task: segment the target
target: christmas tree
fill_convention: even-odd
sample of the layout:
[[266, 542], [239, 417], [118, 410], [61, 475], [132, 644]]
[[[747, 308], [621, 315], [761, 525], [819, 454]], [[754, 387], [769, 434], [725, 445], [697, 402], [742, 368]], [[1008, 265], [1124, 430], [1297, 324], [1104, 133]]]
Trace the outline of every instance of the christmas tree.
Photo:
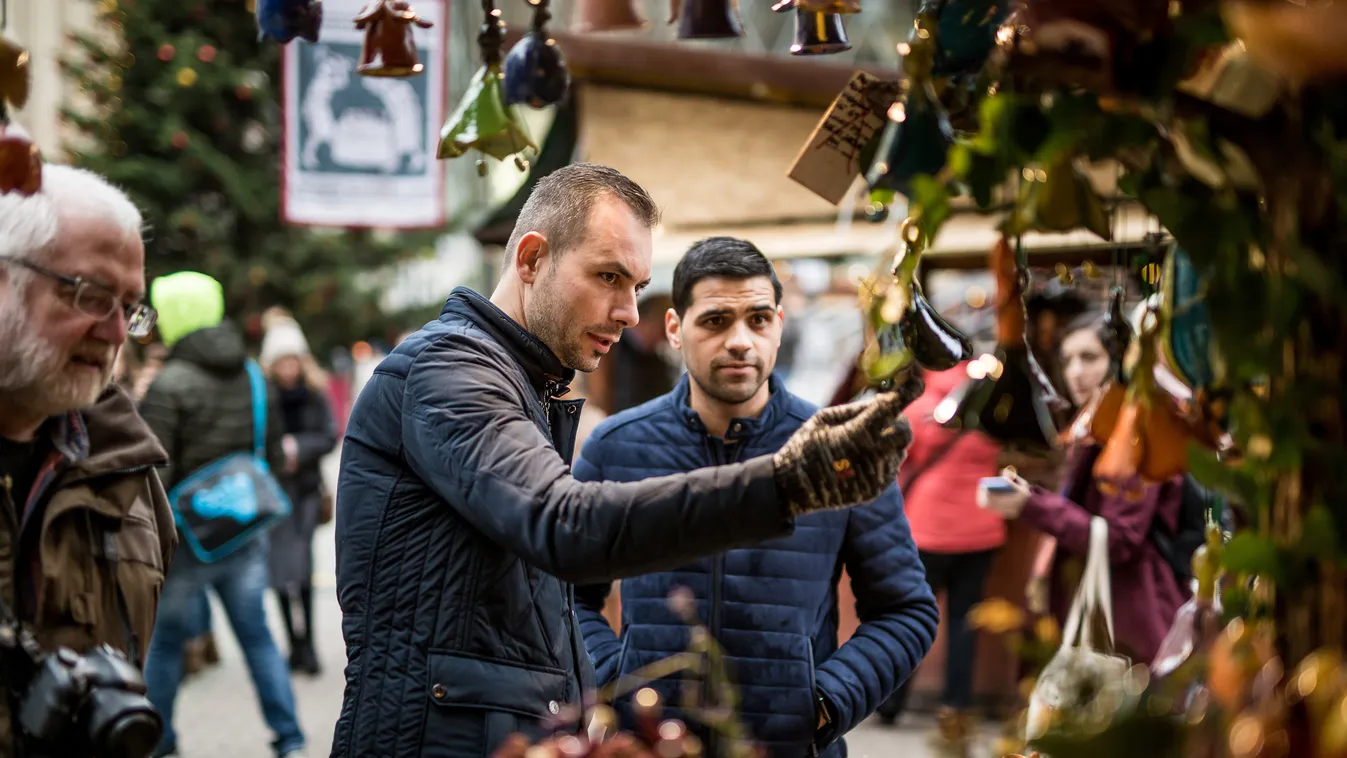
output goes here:
[[260, 39], [251, 1], [100, 0], [98, 30], [75, 38], [78, 53], [64, 63], [67, 73], [92, 100], [90, 108], [70, 108], [66, 115], [83, 136], [67, 147], [74, 162], [102, 174], [126, 190], [145, 215], [148, 277], [191, 268], [214, 276], [224, 284], [228, 312], [257, 339], [261, 313], [273, 304], [287, 307], [302, 321], [316, 352], [368, 338], [383, 338], [418, 323], [422, 314], [384, 314], [379, 307], [379, 289], [370, 283], [369, 273], [405, 257], [431, 253], [434, 235], [424, 232], [390, 235], [350, 230], [316, 230], [284, 224], [280, 215], [281, 93], [281, 47], [273, 41]]

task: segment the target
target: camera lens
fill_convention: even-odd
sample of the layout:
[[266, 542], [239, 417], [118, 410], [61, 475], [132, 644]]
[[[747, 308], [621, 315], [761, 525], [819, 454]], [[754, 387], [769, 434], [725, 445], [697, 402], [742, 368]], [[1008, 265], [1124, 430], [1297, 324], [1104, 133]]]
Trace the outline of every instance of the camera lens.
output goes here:
[[85, 709], [87, 734], [94, 754], [102, 758], [147, 758], [154, 753], [162, 734], [162, 719], [144, 695], [122, 690], [98, 688], [91, 692]]

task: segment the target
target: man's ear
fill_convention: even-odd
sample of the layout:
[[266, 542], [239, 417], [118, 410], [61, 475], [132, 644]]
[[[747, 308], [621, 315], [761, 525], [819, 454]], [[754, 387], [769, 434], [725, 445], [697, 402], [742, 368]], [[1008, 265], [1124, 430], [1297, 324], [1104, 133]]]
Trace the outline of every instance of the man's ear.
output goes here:
[[778, 304], [776, 311], [777, 316], [780, 323], [784, 326], [785, 318], [784, 307]]
[[517, 274], [521, 281], [527, 284], [534, 284], [547, 257], [550, 253], [550, 245], [544, 236], [536, 231], [530, 231], [521, 237], [514, 255], [514, 266]]
[[681, 327], [681, 320], [674, 309], [671, 308], [666, 311], [665, 318], [665, 326], [666, 338], [672, 347], [676, 350], [682, 350]]

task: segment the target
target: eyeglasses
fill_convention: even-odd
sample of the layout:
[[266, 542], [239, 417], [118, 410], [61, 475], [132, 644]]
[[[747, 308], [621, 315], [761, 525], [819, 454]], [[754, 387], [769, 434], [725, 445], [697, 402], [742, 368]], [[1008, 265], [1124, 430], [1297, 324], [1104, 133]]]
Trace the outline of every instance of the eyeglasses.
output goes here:
[[126, 320], [128, 336], [139, 339], [149, 336], [157, 320], [157, 311], [143, 302], [128, 304], [122, 303], [117, 293], [105, 286], [79, 277], [66, 276], [26, 260], [10, 256], [0, 256], [0, 262], [18, 265], [59, 282], [72, 290], [70, 301], [75, 309], [100, 321], [107, 319], [119, 311]]

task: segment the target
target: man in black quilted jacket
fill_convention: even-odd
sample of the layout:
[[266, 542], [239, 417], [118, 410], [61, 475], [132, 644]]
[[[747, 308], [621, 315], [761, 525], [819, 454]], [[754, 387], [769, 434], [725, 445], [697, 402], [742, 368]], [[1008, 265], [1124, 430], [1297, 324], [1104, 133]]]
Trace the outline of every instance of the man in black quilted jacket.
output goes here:
[[345, 437], [337, 499], [337, 579], [348, 659], [345, 695], [331, 754], [345, 758], [486, 757], [512, 732], [537, 733], [568, 704], [579, 704], [594, 680], [576, 621], [572, 585], [665, 569], [705, 555], [791, 533], [796, 515], [866, 503], [892, 484], [911, 433], [898, 414], [922, 389], [917, 381], [867, 403], [828, 409], [811, 418], [775, 455], [636, 483], [581, 483], [568, 471], [581, 402], [562, 399], [576, 370], [592, 371], [625, 329], [637, 323], [637, 296], [648, 283], [657, 211], [647, 192], [612, 168], [575, 163], [540, 179], [522, 210], [507, 246], [501, 281], [489, 300], [464, 287], [454, 290], [439, 317], [402, 342], [377, 368], [353, 408]]

